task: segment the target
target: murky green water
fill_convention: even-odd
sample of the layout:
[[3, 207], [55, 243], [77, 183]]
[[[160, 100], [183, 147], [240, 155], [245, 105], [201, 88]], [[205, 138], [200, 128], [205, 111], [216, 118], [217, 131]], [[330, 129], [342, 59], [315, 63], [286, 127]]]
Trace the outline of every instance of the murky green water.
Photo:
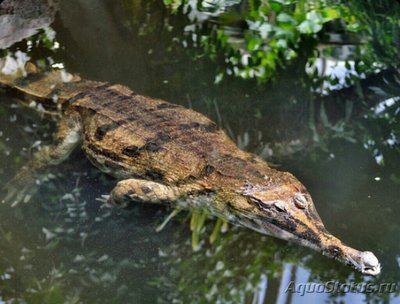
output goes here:
[[[0, 204], [0, 303], [294, 303], [385, 302], [400, 303], [399, 288], [393, 292], [307, 292], [302, 296], [301, 283], [399, 283], [400, 279], [400, 173], [400, 154], [396, 134], [400, 133], [398, 99], [364, 113], [354, 105], [351, 115], [344, 99], [352, 100], [359, 90], [344, 92], [343, 103], [337, 103], [312, 91], [316, 83], [305, 72], [304, 65], [309, 49], [316, 46], [302, 45], [297, 59], [283, 69], [278, 68], [271, 80], [264, 82], [226, 75], [219, 81], [225, 65], [222, 59], [211, 60], [203, 47], [194, 42], [194, 33], [207, 35], [207, 27], [218, 24], [215, 18], [219, 13], [214, 6], [208, 13], [213, 16], [193, 33], [190, 29], [194, 10], [172, 12], [160, 1], [108, 1], [61, 1], [59, 7], [49, 7], [45, 1], [21, 1], [25, 15], [2, 41], [3, 56], [21, 60], [26, 56], [43, 65], [55, 64], [86, 78], [125, 84], [139, 93], [168, 100], [194, 109], [212, 118], [244, 149], [260, 155], [281, 169], [291, 171], [306, 185], [327, 228], [345, 242], [357, 248], [373, 251], [382, 263], [382, 274], [376, 278], [362, 276], [349, 268], [302, 247], [261, 235], [243, 228], [231, 227], [211, 245], [208, 240], [216, 220], [210, 218], [200, 236], [203, 247], [197, 252], [192, 251], [188, 213], [182, 213], [160, 232], [154, 230], [172, 210], [158, 206], [136, 205], [126, 210], [103, 209], [95, 199], [113, 188], [115, 181], [93, 168], [82, 152], [76, 152], [65, 163], [54, 169], [31, 202], [15, 207]], [[40, 144], [50, 142], [54, 123], [16, 104], [12, 97], [0, 92], [0, 184], [5, 184]], [[378, 78], [367, 83], [377, 95], [364, 98], [368, 100], [385, 100], [386, 84]], [[228, 29], [241, 42], [240, 23], [230, 23]], [[390, 96], [399, 96], [398, 83], [394, 82]], [[291, 281], [301, 288], [290, 292]], [[324, 113], [325, 107], [330, 114], [328, 119]]]

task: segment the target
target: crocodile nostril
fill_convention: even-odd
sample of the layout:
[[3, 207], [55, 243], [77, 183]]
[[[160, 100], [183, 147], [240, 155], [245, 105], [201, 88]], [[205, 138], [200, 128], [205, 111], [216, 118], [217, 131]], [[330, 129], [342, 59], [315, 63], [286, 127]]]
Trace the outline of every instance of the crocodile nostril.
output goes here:
[[370, 274], [374, 273], [378, 274], [380, 271], [380, 264], [378, 260], [375, 255], [371, 252], [367, 251], [361, 253], [360, 257], [362, 272], [368, 273]]

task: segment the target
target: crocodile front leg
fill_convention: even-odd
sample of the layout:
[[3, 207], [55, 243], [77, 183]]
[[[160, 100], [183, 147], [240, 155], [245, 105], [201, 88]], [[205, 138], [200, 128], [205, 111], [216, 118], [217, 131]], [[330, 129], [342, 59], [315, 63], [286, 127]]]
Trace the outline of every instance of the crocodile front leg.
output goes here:
[[191, 184], [180, 186], [168, 186], [160, 183], [139, 179], [127, 179], [119, 182], [111, 192], [110, 196], [103, 196], [104, 200], [107, 204], [114, 205], [125, 206], [131, 202], [147, 202], [154, 203], [171, 202], [175, 201], [179, 198], [188, 195], [189, 193], [201, 190], [201, 187], [195, 184]]
[[65, 116], [60, 120], [55, 137], [55, 143], [56, 144], [44, 147], [34, 154], [33, 158], [25, 165], [21, 168], [13, 179], [7, 183], [3, 189], [7, 194], [5, 198], [0, 202], [5, 203], [10, 203], [13, 207], [20, 202], [28, 202], [39, 186], [45, 172], [50, 166], [59, 164], [65, 160], [79, 143], [81, 139], [82, 131], [82, 126], [79, 113], [70, 111], [72, 112], [66, 112]]

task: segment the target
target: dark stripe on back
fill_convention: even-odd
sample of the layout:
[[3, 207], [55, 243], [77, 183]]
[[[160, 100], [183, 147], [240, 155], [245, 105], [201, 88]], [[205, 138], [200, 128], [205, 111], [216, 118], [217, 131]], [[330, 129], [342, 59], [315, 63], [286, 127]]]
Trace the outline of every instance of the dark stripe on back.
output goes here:
[[160, 132], [158, 132], [156, 137], [147, 140], [143, 147], [139, 147], [133, 145], [126, 147], [122, 150], [122, 154], [123, 154], [129, 157], [134, 157], [138, 156], [141, 152], [145, 151], [150, 152], [157, 152], [161, 150], [162, 149], [162, 145], [166, 143], [171, 141], [172, 139], [170, 135]]
[[214, 132], [218, 130], [218, 126], [213, 122], [212, 122], [205, 124], [200, 123], [196, 122], [192, 122], [188, 124], [180, 124], [178, 127], [179, 129], [184, 131], [187, 130], [194, 129], [198, 129], [202, 131], [210, 132]]
[[84, 98], [88, 96], [93, 96], [93, 94], [90, 90], [86, 90], [86, 91], [81, 92], [76, 95], [68, 100], [68, 103], [71, 104], [75, 103], [75, 102]]
[[48, 75], [45, 73], [32, 73], [25, 76], [23, 76], [14, 80], [14, 82], [16, 86], [26, 86], [32, 83], [37, 82], [46, 77]]
[[105, 82], [100, 85], [95, 87], [95, 89], [101, 91], [106, 89], [114, 85], [116, 85], [110, 82]]
[[164, 102], [166, 103], [162, 103], [157, 106], [157, 109], [168, 109], [180, 107], [179, 105], [168, 103]]
[[[128, 116], [133, 114], [130, 113], [140, 113], [142, 117], [141, 118], [144, 126], [149, 127], [153, 125], [158, 125], [162, 121], [166, 120], [167, 115], [158, 115], [154, 113], [158, 109], [158, 105], [156, 108], [149, 106], [144, 102], [140, 102], [134, 97], [139, 95], [136, 93], [132, 93], [129, 95], [125, 95], [118, 91], [104, 85], [101, 93], [105, 95], [102, 99], [101, 105], [106, 108], [113, 109], [114, 112], [127, 115]], [[165, 103], [167, 107], [179, 107]], [[127, 100], [131, 101], [131, 103], [122, 103]]]
[[[101, 99], [99, 99], [99, 103], [102, 107], [107, 108], [113, 109], [116, 113], [120, 113], [129, 114], [132, 110], [126, 107], [135, 105], [135, 107], [138, 107], [138, 104], [134, 97], [138, 94], [125, 95], [113, 90], [104, 89], [101, 93], [104, 93], [104, 95], [98, 94]], [[123, 102], [128, 100], [132, 102], [127, 104]]]
[[[201, 136], [203, 132], [213, 133], [219, 130], [218, 126], [213, 122], [200, 123], [195, 121], [190, 122], [190, 114], [188, 117], [172, 109], [183, 107], [165, 102], [150, 106], [144, 96], [142, 100], [134, 97], [138, 94], [131, 94], [127, 95], [112, 88], [113, 84], [109, 83], [105, 83], [91, 90], [93, 97], [92, 103], [96, 105], [96, 111], [102, 112], [102, 109], [111, 111], [121, 114], [126, 118], [104, 125], [98, 127], [95, 134], [96, 140], [101, 140], [110, 132], [121, 126], [125, 125], [126, 128], [130, 128], [129, 122], [135, 120], [135, 128], [147, 130], [157, 135], [151, 138], [145, 139], [145, 144], [140, 147], [133, 146], [125, 147], [121, 147], [121, 154], [130, 157], [136, 157], [143, 152], [157, 152], [163, 149], [163, 145], [168, 142], [173, 141], [180, 146], [186, 146], [199, 156], [204, 156], [210, 148], [207, 136]], [[212, 166], [204, 168], [199, 174], [206, 176], [212, 173]]]
[[[147, 105], [145, 101], [139, 101], [134, 97], [139, 95], [135, 93], [126, 95], [109, 87], [113, 84], [107, 85], [100, 86], [100, 90], [97, 95], [97, 99], [96, 104], [107, 109], [114, 111], [115, 113], [122, 114], [128, 117], [134, 115], [140, 114], [140, 119], [136, 118], [141, 124], [149, 130], [155, 131], [160, 129], [162, 123], [172, 119], [168, 113], [158, 113], [159, 106], [165, 104], [165, 106], [161, 106], [161, 108], [173, 108], [178, 106], [167, 103], [163, 103], [155, 107]], [[123, 101], [131, 101], [127, 103]]]
[[116, 129], [121, 126], [125, 125], [137, 119], [135, 118], [137, 117], [133, 117], [131, 114], [129, 118], [117, 121], [114, 121], [108, 124], [102, 125], [96, 129], [95, 136], [96, 139], [99, 140], [103, 140], [107, 133], [108, 133]]

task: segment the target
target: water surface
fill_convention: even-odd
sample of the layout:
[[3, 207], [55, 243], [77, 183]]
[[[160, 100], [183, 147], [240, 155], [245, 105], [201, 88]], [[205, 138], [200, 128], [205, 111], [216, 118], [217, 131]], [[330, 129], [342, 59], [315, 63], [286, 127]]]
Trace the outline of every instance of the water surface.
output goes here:
[[[183, 212], [158, 233], [154, 230], [172, 210], [168, 208], [143, 204], [123, 210], [101, 208], [95, 199], [113, 188], [115, 181], [94, 168], [80, 150], [73, 154], [66, 162], [51, 170], [47, 179], [30, 203], [12, 207], [0, 205], [0, 303], [257, 303], [336, 303], [340, 301], [355, 303], [364, 301], [400, 303], [398, 293], [334, 292], [300, 294], [286, 291], [291, 281], [298, 283], [355, 282], [396, 283], [400, 282], [400, 228], [398, 221], [400, 214], [400, 162], [397, 138], [390, 135], [399, 133], [397, 100], [363, 113], [355, 105], [353, 115], [346, 117], [346, 104], [326, 106], [331, 115], [327, 125], [320, 105], [328, 98], [316, 92], [304, 66], [310, 45], [302, 46], [304, 54], [283, 69], [278, 69], [271, 80], [261, 81], [226, 75], [220, 81], [219, 76], [225, 67], [220, 61], [211, 60], [202, 46], [192, 42], [193, 10], [174, 13], [160, 1], [61, 1], [50, 9], [46, 1], [38, 1], [38, 6], [26, 6], [18, 33], [15, 27], [2, 46], [3, 55], [16, 62], [23, 62], [27, 57], [44, 66], [62, 67], [85, 78], [124, 84], [141, 94], [157, 97], [192, 108], [212, 118], [244, 149], [260, 155], [281, 170], [293, 172], [307, 187], [328, 230], [348, 244], [360, 249], [373, 251], [382, 263], [383, 273], [376, 278], [362, 276], [351, 269], [310, 250], [242, 228], [232, 226], [213, 243], [208, 242], [216, 219], [208, 219], [200, 236], [202, 247], [197, 253], [191, 249], [190, 213]], [[0, 184], [5, 184], [39, 146], [50, 142], [55, 123], [18, 105], [11, 96], [0, 92]], [[205, 27], [194, 29], [205, 31], [210, 24], [220, 26], [215, 18], [220, 12], [212, 7], [202, 13], [208, 16]], [[225, 25], [240, 46], [242, 39], [240, 22]], [[378, 92], [383, 82], [377, 77], [367, 84]], [[374, 147], [391, 138], [391, 142], [380, 149]], [[354, 96], [354, 91], [344, 91], [350, 101]], [[386, 99], [378, 94], [374, 98]], [[329, 58], [338, 64], [339, 59]]]

